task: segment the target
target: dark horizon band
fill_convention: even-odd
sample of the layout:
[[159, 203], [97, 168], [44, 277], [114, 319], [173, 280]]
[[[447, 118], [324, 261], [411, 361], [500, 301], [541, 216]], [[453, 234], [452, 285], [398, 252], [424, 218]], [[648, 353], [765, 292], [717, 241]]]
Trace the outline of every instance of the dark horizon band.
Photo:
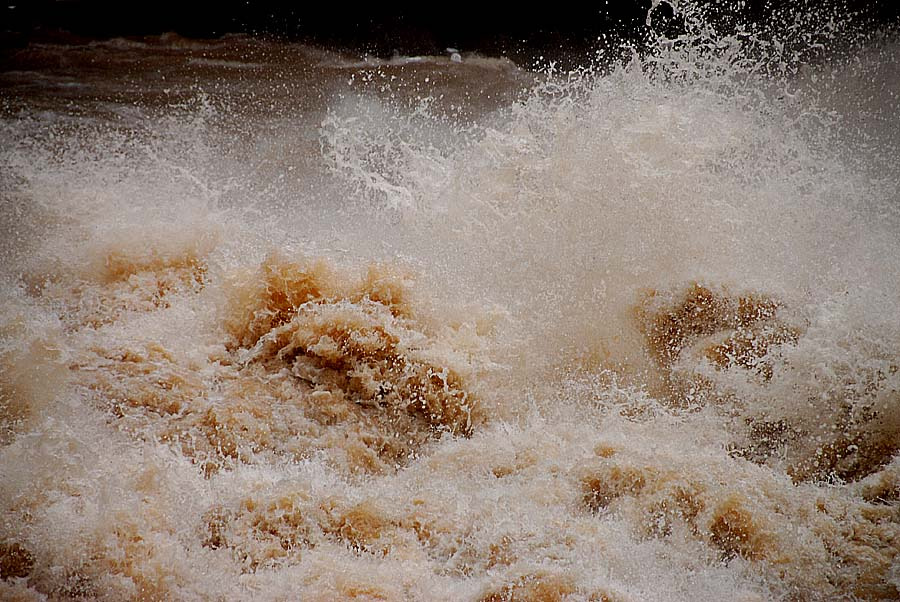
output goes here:
[[[229, 33], [241, 33], [323, 45], [380, 55], [442, 52], [446, 47], [500, 54], [516, 46], [553, 50], [561, 47], [578, 48], [594, 45], [601, 35], [637, 40], [652, 29], [645, 24], [652, 0], [615, 0], [586, 7], [517, 12], [484, 5], [475, 8], [452, 2], [408, 7], [369, 5], [360, 8], [324, 3], [313, 7], [299, 1], [292, 6], [268, 1], [173, 2], [117, 3], [104, 0], [8, 0], [0, 9], [0, 46], [15, 47], [34, 41], [69, 36], [91, 38], [157, 35], [170, 31], [191, 38], [214, 38]], [[873, 28], [900, 25], [900, 4], [891, 0], [856, 2], [849, 0], [818, 1], [748, 0], [723, 4], [714, 0], [701, 0], [721, 22], [764, 23], [782, 10], [819, 10], [829, 4]], [[677, 35], [680, 23], [664, 1], [654, 9], [653, 31]]]

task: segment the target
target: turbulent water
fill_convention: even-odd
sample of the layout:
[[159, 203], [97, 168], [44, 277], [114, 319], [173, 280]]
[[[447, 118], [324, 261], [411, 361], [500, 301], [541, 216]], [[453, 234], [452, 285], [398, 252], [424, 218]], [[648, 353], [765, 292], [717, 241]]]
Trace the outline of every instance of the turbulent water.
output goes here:
[[896, 600], [900, 595], [900, 194], [900, 44], [891, 35], [858, 37], [831, 15], [805, 15], [774, 31], [739, 29], [726, 35], [689, 13], [684, 36], [598, 57], [583, 68], [530, 70], [473, 53], [381, 60], [238, 36], [200, 42], [176, 37], [32, 45], [15, 52], [0, 77], [0, 274], [0, 598], [14, 600], [647, 600]]

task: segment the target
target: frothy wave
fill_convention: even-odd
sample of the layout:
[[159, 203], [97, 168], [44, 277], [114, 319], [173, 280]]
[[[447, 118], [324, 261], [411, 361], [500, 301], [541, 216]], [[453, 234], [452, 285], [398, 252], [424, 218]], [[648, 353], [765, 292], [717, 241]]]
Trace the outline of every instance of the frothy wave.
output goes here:
[[[294, 117], [267, 116], [210, 92], [123, 123], [73, 116], [58, 108], [5, 116], [2, 122], [3, 297], [0, 306], [0, 509], [0, 597], [34, 599], [664, 600], [895, 599], [900, 585], [900, 358], [897, 174], [882, 166], [891, 136], [864, 134], [882, 118], [834, 114], [848, 68], [825, 46], [841, 27], [812, 28], [828, 14], [801, 14], [795, 29], [767, 37], [752, 28], [725, 35], [691, 6], [679, 6], [688, 32], [627, 58], [575, 71], [543, 73], [518, 103], [455, 110], [439, 96], [466, 76], [473, 91], [491, 85], [491, 75], [434, 60], [424, 72], [394, 64], [342, 65], [303, 100]], [[154, 52], [153, 46], [115, 41], [83, 52]], [[216, 42], [221, 51], [257, 43], [241, 38]], [[878, 56], [897, 56], [896, 43], [885, 40]], [[161, 51], [194, 45], [172, 38]]]

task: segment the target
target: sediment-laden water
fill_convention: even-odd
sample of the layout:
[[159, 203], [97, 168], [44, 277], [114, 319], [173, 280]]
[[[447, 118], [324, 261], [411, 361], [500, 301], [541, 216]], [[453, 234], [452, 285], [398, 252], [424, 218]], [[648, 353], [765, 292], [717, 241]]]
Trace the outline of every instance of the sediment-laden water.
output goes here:
[[376, 59], [237, 35], [201, 42], [174, 36], [29, 46], [13, 53], [0, 77], [0, 341], [0, 598], [14, 600], [743, 600], [896, 600], [900, 594], [900, 231], [900, 44], [889, 34], [863, 36], [835, 15], [802, 14], [792, 25], [718, 33], [687, 9], [685, 36], [571, 70], [531, 70], [461, 49], [460, 55]]

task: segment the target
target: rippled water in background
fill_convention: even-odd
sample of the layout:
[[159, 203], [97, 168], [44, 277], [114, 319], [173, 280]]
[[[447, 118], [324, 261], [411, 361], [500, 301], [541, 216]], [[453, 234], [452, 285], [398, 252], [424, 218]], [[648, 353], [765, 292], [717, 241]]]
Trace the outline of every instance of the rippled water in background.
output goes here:
[[718, 33], [688, 5], [685, 36], [571, 69], [530, 70], [476, 53], [380, 59], [236, 35], [201, 42], [173, 35], [72, 44], [34, 43], [14, 53], [0, 77], [0, 341], [0, 597], [5, 599], [198, 600], [894, 600], [900, 595], [900, 175], [900, 44], [891, 34], [862, 36], [834, 14], [804, 14], [771, 28]]

